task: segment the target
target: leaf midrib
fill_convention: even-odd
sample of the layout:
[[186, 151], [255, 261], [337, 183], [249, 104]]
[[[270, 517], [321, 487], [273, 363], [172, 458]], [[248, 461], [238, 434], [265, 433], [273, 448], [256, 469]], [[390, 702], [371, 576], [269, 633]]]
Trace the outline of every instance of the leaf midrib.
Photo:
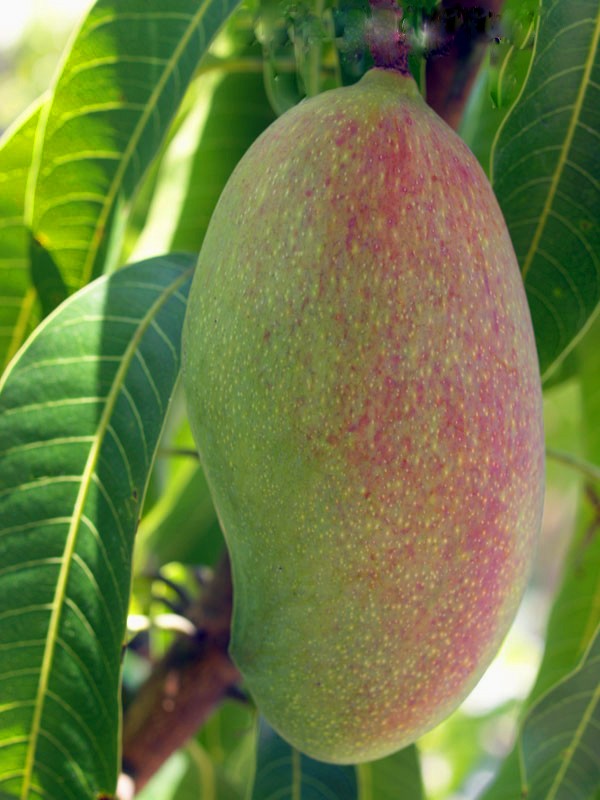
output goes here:
[[33, 311], [37, 294], [34, 288], [30, 286], [23, 297], [16, 324], [13, 329], [12, 336], [6, 354], [4, 367], [8, 365], [24, 340], [26, 331]]
[[548, 793], [546, 800], [555, 800], [557, 792], [561, 787], [561, 782], [565, 775], [573, 760], [577, 747], [580, 743], [594, 711], [600, 701], [600, 683], [593, 693], [573, 737], [572, 742], [567, 751], [567, 755], [563, 760]]
[[47, 694], [49, 680], [64, 603], [72, 559], [89, 490], [103, 440], [105, 435], [126, 374], [140, 342], [158, 311], [171, 296], [189, 277], [193, 270], [189, 269], [184, 272], [156, 301], [140, 320], [140, 324], [126, 349], [107, 398], [105, 407], [99, 421], [97, 432], [84, 469], [69, 528], [63, 557], [52, 605], [50, 621], [38, 684], [23, 776], [21, 800], [27, 800], [33, 776], [45, 699]]
[[179, 42], [172, 56], [168, 59], [160, 79], [156, 84], [143, 113], [137, 123], [127, 145], [106, 196], [106, 200], [99, 215], [91, 240], [91, 244], [83, 266], [81, 284], [86, 284], [90, 279], [109, 215], [113, 206], [124, 176], [150, 117], [156, 107], [164, 89], [192, 36], [200, 24], [210, 4], [210, 0], [204, 0], [197, 12], [193, 16], [186, 32]]
[[[536, 701], [528, 711], [526, 719], [531, 719], [534, 711], [540, 707], [546, 698], [553, 694], [558, 688], [566, 684], [598, 660], [595, 649], [600, 632], [600, 626], [597, 626], [595, 635], [589, 644], [578, 666], [560, 679], [557, 683], [547, 689]], [[524, 728], [527, 720], [524, 720], [518, 739], [517, 755], [521, 779], [521, 789], [523, 796], [529, 795], [530, 783], [528, 779], [524, 747]], [[592, 694], [590, 702], [586, 707], [586, 709], [571, 741], [577, 744], [581, 739], [585, 728], [596, 706], [600, 701], [600, 685], [598, 685]], [[560, 768], [553, 781], [545, 800], [554, 800], [550, 793], [551, 791], [556, 798], [556, 792], [560, 787], [560, 782], [572, 760], [575, 752], [575, 746], [572, 746], [568, 755], [561, 764]]]
[[573, 111], [549, 190], [533, 237], [522, 267], [522, 274], [524, 279], [530, 268], [536, 253], [547, 222], [571, 147], [576, 128], [578, 123], [587, 89], [590, 84], [591, 73], [595, 60], [595, 56], [600, 38], [600, 10], [596, 17], [596, 25], [585, 63], [584, 72], [575, 103], [573, 107]]

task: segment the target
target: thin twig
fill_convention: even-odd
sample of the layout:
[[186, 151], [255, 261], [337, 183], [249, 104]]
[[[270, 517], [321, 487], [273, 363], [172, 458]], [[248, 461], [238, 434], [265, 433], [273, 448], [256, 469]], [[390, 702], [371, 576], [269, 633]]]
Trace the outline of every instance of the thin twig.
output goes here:
[[547, 448], [546, 453], [548, 457], [567, 465], [578, 471], [583, 475], [589, 479], [596, 482], [600, 482], [600, 468], [592, 463], [570, 453], [552, 448]]

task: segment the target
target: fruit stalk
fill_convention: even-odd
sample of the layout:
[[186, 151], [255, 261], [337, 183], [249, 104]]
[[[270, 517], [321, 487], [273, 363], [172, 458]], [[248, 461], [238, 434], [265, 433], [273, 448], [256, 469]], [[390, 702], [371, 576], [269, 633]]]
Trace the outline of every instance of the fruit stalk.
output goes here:
[[402, 15], [402, 11], [394, 0], [370, 0], [371, 15], [368, 19], [365, 30], [365, 35], [375, 66], [386, 69], [393, 69], [405, 75], [409, 75], [408, 59], [409, 45], [407, 38], [400, 30], [400, 22]]

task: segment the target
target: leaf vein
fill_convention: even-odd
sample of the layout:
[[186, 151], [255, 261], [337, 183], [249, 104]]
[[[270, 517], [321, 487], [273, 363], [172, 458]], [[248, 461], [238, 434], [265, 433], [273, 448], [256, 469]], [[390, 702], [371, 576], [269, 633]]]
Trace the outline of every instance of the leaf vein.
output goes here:
[[600, 35], [600, 11], [596, 20], [595, 29], [585, 63], [584, 73], [573, 109], [573, 115], [567, 129], [557, 168], [554, 172], [551, 186], [542, 211], [539, 224], [535, 232], [522, 266], [522, 274], [524, 278], [527, 274], [540, 241], [554, 201], [555, 194], [562, 176], [565, 164], [572, 144], [577, 122], [581, 114], [586, 91], [590, 78]]

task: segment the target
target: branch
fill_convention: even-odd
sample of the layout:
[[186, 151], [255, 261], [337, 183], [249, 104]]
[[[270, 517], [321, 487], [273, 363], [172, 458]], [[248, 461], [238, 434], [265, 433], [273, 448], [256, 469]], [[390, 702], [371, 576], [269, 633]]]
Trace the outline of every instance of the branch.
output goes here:
[[179, 635], [165, 656], [154, 667], [151, 674], [125, 712], [123, 727], [123, 770], [134, 782], [136, 791], [140, 790], [170, 755], [192, 737], [220, 703], [230, 694], [235, 693], [240, 675], [227, 654], [232, 603], [232, 589], [229, 559], [224, 557], [204, 589], [200, 598], [190, 609], [189, 615], [196, 628], [196, 636]]
[[442, 27], [440, 35], [445, 45], [440, 53], [434, 54], [428, 59], [426, 69], [426, 95], [428, 104], [454, 129], [458, 129], [465, 107], [484, 56], [486, 45], [490, 38], [490, 30], [497, 21], [505, 0], [465, 0], [460, 3], [443, 0], [438, 22]]
[[573, 468], [582, 474], [589, 480], [596, 482], [600, 482], [600, 467], [573, 454], [553, 448], [547, 448], [546, 452], [548, 457], [560, 462]]

